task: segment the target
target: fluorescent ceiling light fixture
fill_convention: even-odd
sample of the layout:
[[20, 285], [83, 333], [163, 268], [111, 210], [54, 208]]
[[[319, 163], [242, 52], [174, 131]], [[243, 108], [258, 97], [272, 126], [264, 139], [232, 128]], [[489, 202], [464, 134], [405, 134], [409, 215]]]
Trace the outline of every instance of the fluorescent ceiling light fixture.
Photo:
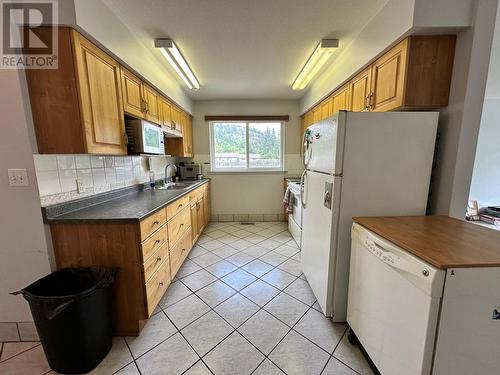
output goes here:
[[305, 88], [316, 74], [317, 74], [338, 46], [338, 39], [322, 39], [308, 59], [296, 78], [295, 79], [292, 84], [292, 90], [301, 90]]
[[199, 89], [200, 87], [199, 83], [180, 51], [175, 44], [173, 40], [169, 39], [155, 39], [154, 43], [156, 48], [159, 48], [163, 55], [174, 69], [190, 89]]

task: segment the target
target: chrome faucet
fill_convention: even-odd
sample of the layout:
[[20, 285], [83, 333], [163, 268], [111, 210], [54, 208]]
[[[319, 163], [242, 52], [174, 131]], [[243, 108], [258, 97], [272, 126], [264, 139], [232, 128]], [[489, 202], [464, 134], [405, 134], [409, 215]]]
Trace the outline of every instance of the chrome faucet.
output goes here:
[[169, 176], [169, 167], [173, 167], [174, 171], [174, 177], [177, 173], [177, 167], [174, 163], [170, 163], [166, 165], [165, 170], [165, 179], [164, 177], [165, 184], [170, 184], [174, 182], [174, 180], [173, 176]]

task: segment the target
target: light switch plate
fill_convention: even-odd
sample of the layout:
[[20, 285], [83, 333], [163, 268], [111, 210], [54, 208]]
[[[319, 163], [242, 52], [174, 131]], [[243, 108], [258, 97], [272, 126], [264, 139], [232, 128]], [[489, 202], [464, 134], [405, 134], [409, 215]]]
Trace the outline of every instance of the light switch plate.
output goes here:
[[29, 182], [28, 178], [27, 171], [26, 169], [8, 169], [8, 172], [9, 186], [29, 186]]

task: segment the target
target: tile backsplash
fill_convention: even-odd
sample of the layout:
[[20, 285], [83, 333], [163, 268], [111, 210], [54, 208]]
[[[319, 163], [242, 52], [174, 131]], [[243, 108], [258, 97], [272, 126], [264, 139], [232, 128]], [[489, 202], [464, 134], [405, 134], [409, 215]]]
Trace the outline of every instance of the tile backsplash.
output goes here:
[[[149, 170], [154, 170], [156, 179], [164, 177], [164, 168], [169, 163], [176, 163], [179, 159], [159, 156], [108, 156], [86, 155], [46, 155], [34, 154], [34, 160], [40, 197], [42, 206], [58, 203], [141, 183], [147, 182], [149, 178]], [[77, 193], [77, 179], [83, 184], [84, 189], [82, 193]]]

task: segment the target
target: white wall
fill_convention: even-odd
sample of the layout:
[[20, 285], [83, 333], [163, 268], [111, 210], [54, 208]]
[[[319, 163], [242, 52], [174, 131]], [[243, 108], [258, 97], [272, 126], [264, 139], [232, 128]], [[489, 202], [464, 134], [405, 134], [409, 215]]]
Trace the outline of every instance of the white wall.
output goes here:
[[436, 174], [436, 180], [432, 188], [434, 192], [434, 213], [447, 214], [456, 218], [464, 218], [468, 200], [483, 104], [492, 42], [497, 11], [497, 0], [479, 0], [476, 5], [473, 16], [473, 26], [458, 35], [454, 69], [449, 106], [442, 111], [439, 129], [441, 136], [441, 147]]
[[84, 31], [92, 36], [108, 50], [136, 71], [170, 98], [189, 112], [192, 112], [192, 100], [185, 92], [181, 84], [144, 45], [144, 42], [153, 43], [153, 40], [144, 41], [140, 41], [137, 36], [133, 34], [113, 11], [107, 6], [103, 0], [74, 0], [77, 26]]
[[480, 207], [491, 205], [500, 206], [500, 107], [500, 99], [486, 99], [484, 103], [476, 154], [470, 192], [470, 199], [477, 200]]
[[[285, 168], [289, 174], [297, 175], [301, 170], [299, 152], [300, 122], [298, 101], [294, 100], [217, 100], [215, 101], [195, 101], [194, 106], [193, 133], [194, 161], [199, 162], [209, 162], [209, 125], [204, 119], [204, 115], [290, 115], [290, 121], [285, 124]], [[212, 214], [281, 214], [283, 210], [282, 202], [284, 173], [273, 173], [271, 174], [253, 174], [247, 175], [209, 174], [212, 179]]]
[[488, 72], [485, 99], [483, 107], [473, 171], [470, 193], [470, 199], [477, 200], [480, 206], [496, 205], [500, 205], [500, 6], [497, 10], [496, 23], [492, 44], [491, 55]]
[[[2, 116], [2, 135], [0, 139], [0, 200], [1, 204], [0, 217], [0, 322], [10, 322], [31, 320], [31, 315], [23, 298], [19, 296], [9, 296], [9, 292], [18, 290], [50, 272], [47, 246], [42, 219], [31, 146], [28, 131], [28, 125], [31, 120], [31, 113], [28, 102], [23, 100], [27, 97], [27, 89], [23, 73], [15, 70], [0, 70], [0, 105]], [[27, 168], [30, 187], [8, 187], [7, 168]]]

